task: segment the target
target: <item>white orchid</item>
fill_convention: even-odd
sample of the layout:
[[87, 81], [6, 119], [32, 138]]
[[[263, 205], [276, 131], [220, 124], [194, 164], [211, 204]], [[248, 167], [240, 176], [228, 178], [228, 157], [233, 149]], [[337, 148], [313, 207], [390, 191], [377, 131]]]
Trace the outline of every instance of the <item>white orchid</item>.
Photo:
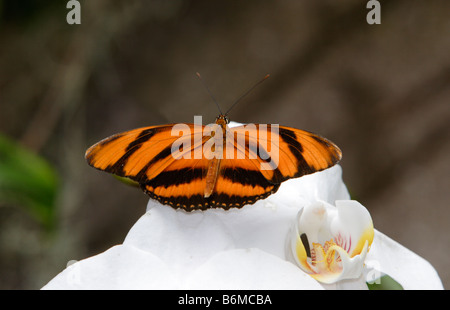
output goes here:
[[406, 289], [442, 289], [442, 284], [434, 268], [426, 261], [373, 228], [371, 219], [366, 209], [357, 202], [351, 200], [341, 177], [341, 167], [337, 165], [324, 171], [284, 182], [276, 194], [254, 204], [241, 209], [186, 212], [182, 210], [177, 210], [150, 200], [146, 212], [132, 228], [121, 245], [115, 246], [105, 252], [70, 265], [46, 285], [43, 289], [302, 289], [367, 288], [366, 282], [376, 281], [381, 274], [388, 274]]

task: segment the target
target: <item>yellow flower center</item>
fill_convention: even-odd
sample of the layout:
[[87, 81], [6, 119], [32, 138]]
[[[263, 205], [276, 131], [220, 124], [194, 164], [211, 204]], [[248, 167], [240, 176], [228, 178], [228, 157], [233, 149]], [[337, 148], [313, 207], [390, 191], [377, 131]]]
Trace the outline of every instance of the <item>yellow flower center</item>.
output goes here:
[[316, 273], [334, 273], [342, 271], [341, 259], [339, 255], [336, 251], [336, 248], [340, 248], [332, 239], [326, 242], [323, 246], [319, 243], [312, 243], [313, 248], [311, 250], [311, 260], [310, 264]]

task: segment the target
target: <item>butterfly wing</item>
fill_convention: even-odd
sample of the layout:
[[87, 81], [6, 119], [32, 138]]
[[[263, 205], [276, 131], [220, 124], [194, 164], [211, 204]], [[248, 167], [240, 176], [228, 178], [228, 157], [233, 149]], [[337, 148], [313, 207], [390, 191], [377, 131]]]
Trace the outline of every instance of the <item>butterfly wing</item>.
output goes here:
[[220, 207], [226, 209], [233, 207], [241, 207], [247, 204], [252, 204], [258, 200], [263, 199], [276, 192], [283, 181], [309, 174], [329, 168], [338, 162], [341, 158], [342, 154], [339, 148], [332, 142], [320, 136], [313, 133], [293, 128], [281, 126], [251, 124], [227, 129], [227, 143], [224, 155], [214, 193], [211, 197], [210, 207]]
[[310, 174], [327, 169], [339, 162], [342, 157], [342, 152], [334, 143], [314, 133], [289, 127], [279, 126], [279, 139], [280, 161], [275, 173], [273, 181], [282, 182], [288, 179], [300, 177], [304, 175]]
[[[199, 209], [241, 207], [267, 197], [278, 190], [280, 183], [288, 179], [326, 169], [339, 161], [341, 157], [341, 150], [331, 142], [312, 133], [288, 127], [277, 126], [278, 131], [269, 125], [238, 126], [231, 129], [227, 127], [225, 144], [216, 183], [212, 195], [205, 199], [206, 175], [210, 161], [203, 148], [210, 137], [203, 135], [203, 126], [185, 124], [185, 130], [181, 135], [173, 133], [174, 125], [166, 125], [141, 128], [114, 135], [95, 144], [86, 151], [86, 159], [91, 166], [123, 177], [127, 177], [139, 183], [141, 187], [149, 196], [175, 208], [182, 208], [188, 211]], [[174, 152], [174, 143], [178, 145]]]
[[163, 171], [175, 160], [183, 157], [191, 149], [188, 147], [174, 155], [172, 147], [176, 141], [181, 148], [186, 145], [193, 146], [194, 142], [198, 144], [197, 139], [202, 139], [202, 130], [192, 124], [183, 124], [185, 131], [180, 134], [173, 132], [174, 125], [165, 125], [140, 128], [113, 135], [97, 143], [89, 148], [86, 152], [85, 156], [89, 165], [101, 170], [115, 174], [123, 177], [127, 177], [141, 184], [153, 179]]
[[172, 129], [172, 125], [163, 125], [140, 128], [113, 135], [97, 143], [89, 148], [86, 152], [85, 157], [89, 165], [101, 170], [115, 174], [119, 176], [126, 177], [141, 183], [155, 175], [164, 165], [163, 161], [171, 151], [170, 147], [177, 138], [170, 135]]
[[222, 159], [220, 170], [215, 187], [214, 191], [210, 198], [210, 207], [228, 209], [233, 207], [240, 208], [248, 204], [253, 204], [258, 200], [266, 198], [278, 190], [280, 184], [275, 184], [270, 182], [251, 160], [235, 159]]
[[201, 142], [193, 145], [188, 154], [184, 153], [186, 158], [173, 158], [163, 171], [153, 178], [141, 183], [141, 187], [148, 195], [164, 204], [170, 205], [174, 208], [182, 208], [188, 211], [199, 209], [206, 210], [209, 206], [208, 202], [204, 197], [204, 191], [206, 184], [206, 174], [208, 167], [208, 160], [203, 157], [197, 159], [194, 153], [197, 150], [201, 150], [206, 139], [202, 138]]

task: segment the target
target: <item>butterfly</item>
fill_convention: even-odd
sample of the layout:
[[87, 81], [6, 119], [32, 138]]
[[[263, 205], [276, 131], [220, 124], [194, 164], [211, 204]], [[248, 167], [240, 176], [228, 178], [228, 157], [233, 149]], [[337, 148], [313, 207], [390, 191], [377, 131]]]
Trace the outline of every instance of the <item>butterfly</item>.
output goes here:
[[85, 157], [89, 165], [100, 170], [131, 179], [139, 184], [142, 190], [152, 198], [176, 209], [180, 208], [188, 211], [221, 208], [227, 210], [231, 208], [240, 208], [266, 198], [278, 190], [282, 182], [292, 178], [296, 178], [329, 168], [339, 162], [343, 153], [334, 143], [314, 133], [289, 127], [270, 124], [250, 124], [230, 127], [227, 113], [218, 115], [214, 124], [204, 126], [195, 122], [191, 124], [170, 124], [140, 128], [113, 135], [91, 146], [86, 152]]

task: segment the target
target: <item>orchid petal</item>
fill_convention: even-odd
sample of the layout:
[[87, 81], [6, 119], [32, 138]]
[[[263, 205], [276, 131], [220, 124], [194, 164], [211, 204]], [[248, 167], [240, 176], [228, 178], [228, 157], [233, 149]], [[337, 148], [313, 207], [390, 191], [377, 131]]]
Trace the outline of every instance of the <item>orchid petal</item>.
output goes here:
[[364, 206], [357, 201], [353, 200], [338, 200], [336, 203], [337, 215], [330, 224], [330, 228], [331, 232], [334, 236], [338, 236], [342, 231], [347, 235], [342, 237], [347, 241], [343, 246], [350, 255], [352, 257], [361, 253], [365, 244], [366, 240], [369, 242], [369, 247], [373, 243], [374, 233], [373, 223], [370, 214]]
[[432, 290], [442, 290], [443, 286], [438, 274], [432, 265], [426, 260], [379, 231], [375, 230], [375, 235], [373, 245], [367, 256], [367, 262], [372, 268], [372, 272], [374, 271], [380, 274], [386, 274], [402, 285], [405, 290], [421, 290], [425, 289]]

